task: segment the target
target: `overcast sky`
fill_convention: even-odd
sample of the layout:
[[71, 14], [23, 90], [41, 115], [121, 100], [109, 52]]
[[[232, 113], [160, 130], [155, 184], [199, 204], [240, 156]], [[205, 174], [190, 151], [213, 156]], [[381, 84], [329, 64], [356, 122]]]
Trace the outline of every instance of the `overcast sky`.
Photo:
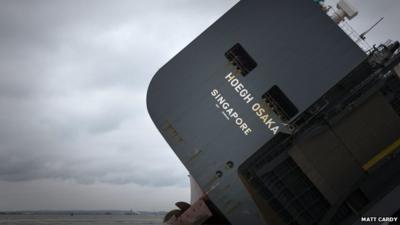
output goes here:
[[[49, 209], [114, 209], [163, 210], [170, 209], [176, 201], [189, 199], [189, 185], [186, 170], [164, 141], [149, 118], [145, 103], [146, 90], [151, 78], [158, 69], [238, 1], [236, 0], [181, 0], [123, 1], [88, 0], [82, 1], [0, 0], [0, 210]], [[360, 9], [360, 14], [352, 23], [360, 33], [382, 16], [386, 16], [384, 22], [368, 36], [371, 44], [392, 39], [400, 39], [399, 17], [400, 0], [352, 0]]]

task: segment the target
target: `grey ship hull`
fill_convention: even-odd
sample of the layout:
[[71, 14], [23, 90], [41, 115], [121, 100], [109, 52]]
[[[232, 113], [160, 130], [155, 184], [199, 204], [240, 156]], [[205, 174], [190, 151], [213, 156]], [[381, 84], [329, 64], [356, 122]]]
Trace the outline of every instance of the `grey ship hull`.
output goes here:
[[160, 132], [204, 192], [212, 212], [222, 218], [220, 223], [237, 225], [286, 224], [358, 224], [362, 215], [371, 216], [375, 215], [390, 216], [398, 212], [400, 205], [393, 200], [400, 196], [400, 159], [396, 156], [400, 137], [400, 81], [393, 68], [398, 64], [397, 43], [377, 49], [366, 54], [311, 0], [274, 1], [270, 0], [250, 0], [240, 2], [156, 73], [148, 89], [147, 105], [150, 116]]

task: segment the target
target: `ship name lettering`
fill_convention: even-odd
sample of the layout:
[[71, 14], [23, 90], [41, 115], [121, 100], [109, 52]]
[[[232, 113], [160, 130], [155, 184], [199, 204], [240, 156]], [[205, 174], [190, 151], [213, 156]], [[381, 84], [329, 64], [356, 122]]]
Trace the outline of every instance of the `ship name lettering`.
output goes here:
[[276, 126], [276, 122], [270, 116], [270, 114], [266, 113], [266, 110], [262, 107], [260, 103], [256, 103], [252, 105], [252, 109], [260, 119], [274, 134], [274, 135], [278, 133], [279, 129], [279, 126]]
[[252, 130], [246, 122], [244, 122], [243, 118], [240, 117], [238, 112], [235, 111], [235, 110], [230, 104], [217, 89], [213, 89], [211, 92], [211, 96], [213, 96], [219, 106], [219, 107], [223, 109], [223, 112], [226, 116], [228, 120], [233, 119], [235, 125], [246, 135], [250, 135], [252, 131]]
[[225, 76], [225, 78], [239, 95], [239, 96], [243, 98], [243, 99], [246, 103], [250, 103], [254, 98], [252, 95], [245, 87], [236, 77], [231, 71], [230, 73]]

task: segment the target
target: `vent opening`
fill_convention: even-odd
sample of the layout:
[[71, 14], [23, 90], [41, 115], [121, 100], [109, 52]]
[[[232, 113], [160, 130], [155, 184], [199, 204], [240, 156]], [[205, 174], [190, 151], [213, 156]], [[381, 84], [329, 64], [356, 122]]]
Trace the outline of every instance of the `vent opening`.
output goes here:
[[255, 61], [239, 43], [237, 43], [230, 49], [225, 53], [225, 56], [232, 65], [235, 66], [238, 71], [244, 76], [245, 76], [255, 68], [257, 67], [257, 63]]
[[283, 92], [278, 86], [274, 85], [271, 89], [266, 92], [262, 97], [266, 102], [267, 104], [272, 110], [274, 112], [279, 116], [282, 121], [286, 122], [288, 121], [298, 113], [298, 109], [297, 108], [292, 102]]

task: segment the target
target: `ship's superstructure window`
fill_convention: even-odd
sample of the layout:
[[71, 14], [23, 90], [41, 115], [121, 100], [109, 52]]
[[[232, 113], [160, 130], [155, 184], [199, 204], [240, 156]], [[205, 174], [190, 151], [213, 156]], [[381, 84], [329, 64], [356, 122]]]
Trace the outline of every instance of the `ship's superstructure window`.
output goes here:
[[257, 63], [242, 46], [241, 44], [237, 43], [230, 49], [225, 53], [225, 56], [232, 65], [244, 76], [245, 76], [251, 71], [257, 67]]

